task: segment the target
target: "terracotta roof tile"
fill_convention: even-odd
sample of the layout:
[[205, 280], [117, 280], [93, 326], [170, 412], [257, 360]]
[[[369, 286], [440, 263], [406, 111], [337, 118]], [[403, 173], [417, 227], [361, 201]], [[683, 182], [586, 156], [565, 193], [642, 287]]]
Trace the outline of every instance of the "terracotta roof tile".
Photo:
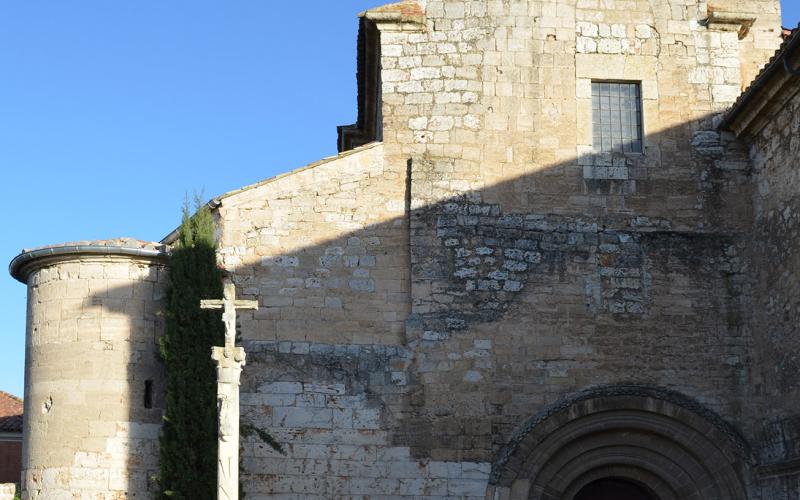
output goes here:
[[424, 15], [424, 10], [420, 4], [413, 0], [402, 0], [402, 1], [377, 7], [369, 10], [366, 12], [375, 13], [398, 13], [404, 16], [420, 16]]
[[22, 432], [23, 400], [0, 390], [0, 432]]

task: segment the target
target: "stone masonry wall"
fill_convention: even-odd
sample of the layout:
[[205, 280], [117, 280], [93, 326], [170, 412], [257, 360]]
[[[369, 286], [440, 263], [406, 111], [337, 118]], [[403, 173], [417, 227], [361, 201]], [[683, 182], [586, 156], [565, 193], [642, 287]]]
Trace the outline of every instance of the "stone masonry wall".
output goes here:
[[447, 461], [413, 457], [408, 446], [397, 446], [392, 440], [397, 414], [405, 412], [411, 352], [402, 346], [369, 346], [282, 341], [245, 341], [249, 362], [242, 385], [242, 417], [244, 422], [265, 430], [285, 446], [286, 456], [282, 456], [253, 435], [243, 445], [243, 482], [247, 498], [306, 499], [327, 499], [398, 498], [479, 500], [484, 498], [490, 469], [490, 463]]
[[226, 196], [218, 210], [221, 233], [221, 260], [226, 268], [233, 271], [240, 295], [260, 298], [260, 308], [256, 313], [242, 313], [243, 336], [248, 339], [308, 341], [361, 344], [399, 344], [404, 340], [404, 321], [409, 311], [407, 222], [404, 218], [407, 169], [405, 163], [391, 168], [384, 162], [382, 145], [372, 145]]
[[[257, 498], [481, 497], [488, 481], [488, 465], [520, 424], [543, 408], [567, 395], [597, 384], [632, 383], [666, 387], [687, 394], [734, 422], [741, 421], [750, 365], [749, 290], [736, 232], [745, 228], [750, 214], [749, 161], [739, 146], [714, 130], [714, 115], [732, 103], [741, 87], [755, 44], [773, 49], [779, 42], [777, 2], [740, 2], [736, 8], [758, 13], [758, 21], [741, 42], [735, 32], [709, 30], [702, 22], [708, 11], [706, 2], [593, 1], [426, 1], [424, 25], [400, 25], [380, 20], [384, 141], [220, 198], [221, 263], [235, 274], [239, 295], [259, 297], [261, 310], [241, 315], [241, 336], [249, 353], [243, 388], [243, 419], [272, 433], [288, 450], [284, 458], [251, 435], [243, 449], [247, 493]], [[591, 144], [591, 80], [641, 82], [646, 152], [640, 155], [597, 154]]]
[[[706, 2], [627, 0], [428, 1], [424, 25], [374, 18], [381, 35], [384, 141], [222, 197], [218, 210], [222, 265], [234, 273], [239, 295], [260, 298], [260, 311], [241, 314], [241, 336], [250, 354], [243, 384], [243, 419], [272, 433], [288, 450], [283, 458], [252, 435], [245, 444], [243, 465], [248, 493], [256, 498], [481, 497], [488, 481], [488, 466], [525, 419], [566, 396], [595, 385], [628, 383], [669, 388], [691, 397], [744, 429], [750, 369], [752, 299], [744, 246], [736, 236], [749, 227], [751, 212], [750, 162], [731, 136], [715, 132], [716, 114], [731, 104], [751, 71], [750, 63], [780, 44], [778, 1], [737, 2], [734, 7], [759, 18], [742, 41], [736, 32], [708, 29]], [[639, 81], [642, 90], [645, 152], [639, 155], [597, 154], [591, 143], [591, 81]]]
[[[708, 29], [706, 2], [594, 1], [430, 1], [426, 2], [427, 26], [418, 32], [382, 30], [383, 58], [384, 140], [389, 162], [411, 157], [411, 226], [412, 308], [407, 338], [421, 341], [414, 357], [420, 381], [404, 431], [414, 454], [448, 460], [488, 460], [526, 416], [566, 395], [595, 384], [629, 382], [670, 387], [696, 398], [724, 416], [742, 424], [750, 362], [750, 296], [741, 246], [734, 236], [747, 228], [750, 217], [749, 162], [741, 147], [714, 130], [715, 116], [737, 99], [757, 44], [767, 53], [780, 44], [778, 2], [740, 2], [732, 7], [759, 19], [742, 41], [736, 32]], [[645, 154], [598, 154], [592, 144], [591, 81], [637, 81], [642, 87]]]
[[[414, 171], [412, 204], [428, 204], [470, 191], [483, 192], [485, 203], [500, 203], [504, 211], [602, 216], [615, 213], [670, 219], [677, 230], [710, 225], [701, 170], [688, 144], [696, 131], [713, 128], [709, 118], [734, 102], [745, 80], [740, 76], [740, 57], [759, 57], [750, 50], [754, 44], [775, 48], [780, 44], [778, 2], [738, 2], [737, 7], [759, 18], [747, 37], [740, 42], [736, 32], [711, 30], [701, 24], [708, 14], [707, 2], [596, 1], [427, 1], [427, 26], [419, 32], [382, 29], [384, 144], [391, 161], [404, 162], [409, 156], [446, 160], [435, 164], [436, 171]], [[645, 141], [645, 155], [597, 155], [592, 151], [591, 80], [640, 82], [642, 91]], [[490, 189], [503, 184], [504, 190]]]
[[[757, 313], [753, 327], [758, 361], [754, 372], [755, 390], [760, 402], [756, 411], [763, 426], [763, 443], [760, 453], [765, 463], [800, 458], [800, 344], [798, 329], [800, 322], [800, 164], [800, 97], [796, 95], [770, 121], [759, 133], [751, 150], [754, 172], [753, 182], [758, 186], [754, 198], [756, 210], [753, 229], [752, 248], [756, 285]], [[794, 475], [782, 479], [780, 489], [792, 492], [794, 496], [800, 495], [800, 476], [795, 469]]]
[[672, 388], [697, 398], [708, 407], [730, 419], [740, 417], [740, 395], [746, 393], [750, 340], [746, 326], [747, 314], [739, 305], [750, 301], [741, 245], [720, 234], [682, 233], [658, 228], [658, 221], [635, 218], [609, 229], [590, 220], [542, 214], [496, 214], [491, 205], [450, 201], [444, 210], [417, 211], [415, 221], [425, 232], [429, 222], [438, 228], [439, 247], [414, 248], [418, 276], [430, 284], [431, 295], [415, 297], [409, 339], [419, 339], [413, 370], [420, 379], [419, 396], [413, 399], [405, 430], [413, 453], [442, 459], [489, 460], [524, 419], [566, 395], [594, 385], [630, 382]]
[[23, 498], [52, 500], [90, 497], [94, 499], [150, 498], [150, 479], [158, 471], [158, 440], [163, 404], [158, 396], [159, 386], [154, 387], [156, 393], [152, 410], [143, 408], [145, 380], [160, 383], [162, 374], [157, 357], [157, 340], [162, 327], [159, 317], [165, 282], [163, 268], [153, 262], [123, 257], [70, 257], [34, 270], [28, 278], [28, 319], [27, 324], [23, 459]]

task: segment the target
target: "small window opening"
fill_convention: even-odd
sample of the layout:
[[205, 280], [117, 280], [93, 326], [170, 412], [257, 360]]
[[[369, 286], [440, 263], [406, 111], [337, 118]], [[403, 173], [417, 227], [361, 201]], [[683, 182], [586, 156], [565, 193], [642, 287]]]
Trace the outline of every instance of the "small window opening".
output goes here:
[[148, 409], [152, 409], [153, 391], [153, 380], [146, 380], [144, 389], [144, 408]]
[[641, 88], [639, 83], [609, 82], [598, 82], [592, 81], [592, 109], [593, 145], [595, 153], [643, 153]]

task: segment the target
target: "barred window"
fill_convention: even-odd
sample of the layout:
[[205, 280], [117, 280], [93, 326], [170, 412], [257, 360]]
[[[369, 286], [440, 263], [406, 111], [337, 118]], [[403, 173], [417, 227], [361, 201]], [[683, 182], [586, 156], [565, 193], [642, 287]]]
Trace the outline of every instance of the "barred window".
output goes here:
[[640, 85], [635, 83], [596, 82], [592, 81], [593, 144], [595, 152], [602, 153], [616, 152], [621, 153], [642, 153], [642, 111]]

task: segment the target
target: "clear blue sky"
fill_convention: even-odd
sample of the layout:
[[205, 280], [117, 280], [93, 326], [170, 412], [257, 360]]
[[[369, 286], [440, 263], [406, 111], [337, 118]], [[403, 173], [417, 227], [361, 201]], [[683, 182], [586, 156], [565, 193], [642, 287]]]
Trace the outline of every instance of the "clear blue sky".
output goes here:
[[[202, 190], [208, 198], [336, 153], [336, 125], [353, 123], [356, 112], [355, 63], [357, 12], [387, 2], [380, 0], [225, 1], [191, 0], [119, 2], [38, 0], [0, 3], [0, 193], [6, 213], [0, 244], [0, 263], [7, 264], [22, 248], [69, 241], [127, 236], [158, 241], [177, 225], [184, 194]], [[26, 289], [3, 272], [0, 276], [2, 324], [0, 328], [0, 389], [22, 396]], [[800, 6], [796, 0], [785, 0], [784, 24], [795, 26], [800, 20]]]

